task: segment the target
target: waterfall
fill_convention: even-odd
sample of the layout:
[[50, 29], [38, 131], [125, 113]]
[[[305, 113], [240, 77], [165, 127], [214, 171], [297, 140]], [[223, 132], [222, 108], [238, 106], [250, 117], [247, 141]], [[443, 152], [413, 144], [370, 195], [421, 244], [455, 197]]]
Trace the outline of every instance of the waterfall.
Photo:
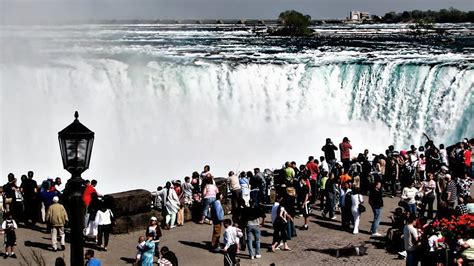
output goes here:
[[218, 176], [225, 176], [228, 170], [250, 170], [257, 166], [261, 168], [277, 168], [290, 159], [304, 164], [309, 155], [319, 156], [326, 137], [331, 137], [336, 144], [346, 135], [354, 145], [353, 156], [367, 148], [374, 153], [382, 153], [390, 143], [400, 149], [412, 144], [419, 145], [424, 143], [423, 132], [439, 143], [451, 144], [465, 137], [472, 137], [474, 106], [474, 70], [472, 62], [452, 56], [452, 60], [439, 60], [433, 56], [379, 56], [370, 60], [358, 53], [348, 59], [347, 53], [306, 53], [304, 59], [290, 53], [276, 55], [274, 60], [260, 60], [236, 61], [229, 57], [219, 60], [207, 59], [203, 56], [152, 56], [141, 54], [151, 48], [128, 45], [127, 49], [138, 50], [131, 54], [98, 45], [93, 53], [65, 54], [63, 50], [35, 54], [35, 60], [22, 60], [22, 54], [14, 56], [10, 53], [0, 61], [1, 111], [1, 177], [3, 181], [10, 171], [18, 176], [34, 169], [37, 179], [59, 176], [67, 178], [68, 174], [62, 168], [56, 133], [73, 121], [74, 111], [79, 110], [79, 120], [96, 133], [90, 168], [83, 176], [88, 179], [96, 178], [99, 182], [98, 190], [104, 192], [140, 188], [152, 189], [170, 179], [180, 179], [207, 164], [211, 164], [211, 172]]

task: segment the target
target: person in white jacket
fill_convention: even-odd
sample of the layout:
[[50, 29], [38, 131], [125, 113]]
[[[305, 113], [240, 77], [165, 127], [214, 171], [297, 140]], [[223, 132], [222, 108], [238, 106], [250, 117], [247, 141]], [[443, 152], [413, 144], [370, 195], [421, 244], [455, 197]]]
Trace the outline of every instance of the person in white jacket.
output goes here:
[[[109, 236], [112, 229], [112, 221], [114, 216], [113, 215], [112, 211], [104, 206], [101, 206], [101, 207], [97, 212], [95, 221], [98, 226], [98, 242], [97, 246], [101, 249], [107, 252], [107, 248], [109, 240]], [[104, 205], [103, 202], [102, 205]]]
[[363, 199], [362, 195], [360, 193], [359, 189], [355, 188], [353, 188], [351, 198], [352, 196], [352, 202], [351, 211], [354, 219], [354, 223], [353, 234], [357, 234], [359, 233], [359, 229], [360, 219], [361, 214], [359, 210], [359, 205], [364, 202]]
[[166, 210], [166, 216], [165, 218], [166, 228], [172, 228], [176, 227], [175, 224], [176, 220], [176, 216], [179, 210], [179, 206], [180, 204], [178, 195], [177, 195], [175, 190], [171, 187], [171, 183], [167, 182], [164, 189], [165, 191], [165, 201], [164, 205]]
[[411, 214], [416, 216], [417, 214], [416, 201], [415, 197], [416, 197], [418, 191], [414, 186], [414, 182], [412, 181], [409, 186], [404, 188], [402, 193], [401, 198], [402, 199], [407, 203], [408, 210]]

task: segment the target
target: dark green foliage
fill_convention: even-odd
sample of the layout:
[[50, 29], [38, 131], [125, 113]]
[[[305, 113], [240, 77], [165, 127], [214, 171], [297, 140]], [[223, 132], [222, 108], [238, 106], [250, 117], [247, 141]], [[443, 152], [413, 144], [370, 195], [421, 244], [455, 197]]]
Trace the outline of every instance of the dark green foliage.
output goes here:
[[398, 15], [394, 12], [389, 12], [388, 14], [387, 12], [383, 18], [383, 21], [387, 22], [391, 22], [395, 21], [395, 19], [397, 16]]
[[303, 15], [303, 14], [293, 10], [288, 10], [281, 13], [278, 19], [281, 26], [276, 30], [270, 33], [273, 35], [284, 36], [308, 36], [312, 34], [312, 30], [308, 28], [311, 23], [311, 17], [308, 15]]
[[422, 20], [426, 22], [435, 23], [453, 23], [470, 22], [474, 22], [474, 11], [463, 12], [454, 8], [447, 9], [442, 9], [438, 11], [430, 11], [432, 10], [425, 11], [415, 10], [409, 11], [405, 11], [401, 13], [390, 12], [385, 14], [383, 18], [383, 22], [390, 23], [408, 22], [412, 22]]

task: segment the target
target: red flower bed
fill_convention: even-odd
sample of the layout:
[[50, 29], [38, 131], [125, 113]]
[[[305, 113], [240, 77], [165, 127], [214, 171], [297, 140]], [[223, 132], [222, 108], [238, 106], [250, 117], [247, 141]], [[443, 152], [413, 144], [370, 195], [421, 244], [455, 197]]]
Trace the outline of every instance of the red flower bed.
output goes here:
[[457, 240], [462, 238], [466, 239], [470, 238], [474, 238], [474, 214], [466, 214], [458, 217], [453, 216], [449, 219], [444, 218], [440, 220], [436, 220], [431, 223], [431, 227], [437, 232], [440, 232], [445, 239], [445, 243], [456, 243]]

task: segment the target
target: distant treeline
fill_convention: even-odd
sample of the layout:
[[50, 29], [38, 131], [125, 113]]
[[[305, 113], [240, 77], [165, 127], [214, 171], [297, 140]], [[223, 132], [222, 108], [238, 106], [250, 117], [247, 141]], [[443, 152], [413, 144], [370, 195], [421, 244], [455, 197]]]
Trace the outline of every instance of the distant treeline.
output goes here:
[[426, 22], [433, 23], [453, 23], [470, 22], [474, 23], [474, 11], [465, 12], [452, 8], [447, 9], [442, 9], [438, 11], [434, 11], [430, 10], [426, 11], [415, 10], [409, 11], [405, 11], [400, 13], [392, 12], [387, 13], [381, 18], [383, 22], [389, 23], [410, 22], [414, 22], [422, 20]]

